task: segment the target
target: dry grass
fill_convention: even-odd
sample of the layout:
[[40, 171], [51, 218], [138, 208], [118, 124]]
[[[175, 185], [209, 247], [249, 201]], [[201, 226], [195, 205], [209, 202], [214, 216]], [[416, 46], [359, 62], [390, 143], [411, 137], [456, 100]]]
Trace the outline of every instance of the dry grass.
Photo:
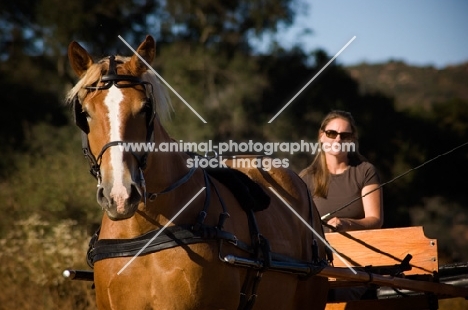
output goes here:
[[439, 310], [463, 310], [468, 309], [468, 300], [467, 300], [463, 298], [456, 298], [452, 299], [448, 299], [440, 300], [439, 303]]
[[85, 255], [87, 248], [88, 238], [84, 229], [76, 225], [73, 221], [67, 220], [54, 225], [42, 220], [36, 215], [32, 215], [27, 219], [14, 224], [12, 228], [5, 238], [0, 240], [0, 245], [2, 249], [0, 256], [0, 309], [73, 309], [82, 310], [95, 309], [94, 292], [91, 288], [91, 283], [65, 280], [62, 276], [62, 271], [66, 268], [73, 267], [79, 269], [89, 269], [85, 262]]

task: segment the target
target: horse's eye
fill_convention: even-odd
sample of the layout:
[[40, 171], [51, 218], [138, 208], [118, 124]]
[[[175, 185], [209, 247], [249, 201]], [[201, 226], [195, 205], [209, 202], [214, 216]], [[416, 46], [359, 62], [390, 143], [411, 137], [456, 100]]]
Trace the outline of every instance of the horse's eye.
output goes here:
[[84, 110], [81, 111], [83, 112], [81, 112], [85, 118], [89, 121], [91, 118], [90, 113], [89, 115], [88, 111]]
[[143, 105], [139, 112], [141, 114], [146, 114], [150, 112], [151, 110], [151, 109], [150, 105], [146, 102], [144, 103], [143, 104]]

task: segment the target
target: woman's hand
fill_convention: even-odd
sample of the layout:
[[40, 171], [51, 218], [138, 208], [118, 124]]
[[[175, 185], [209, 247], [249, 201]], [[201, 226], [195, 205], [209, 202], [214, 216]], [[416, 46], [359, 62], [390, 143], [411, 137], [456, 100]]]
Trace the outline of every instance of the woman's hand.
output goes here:
[[341, 232], [349, 230], [350, 223], [345, 219], [341, 219], [337, 217], [334, 217], [327, 222], [328, 225], [334, 227], [336, 232]]

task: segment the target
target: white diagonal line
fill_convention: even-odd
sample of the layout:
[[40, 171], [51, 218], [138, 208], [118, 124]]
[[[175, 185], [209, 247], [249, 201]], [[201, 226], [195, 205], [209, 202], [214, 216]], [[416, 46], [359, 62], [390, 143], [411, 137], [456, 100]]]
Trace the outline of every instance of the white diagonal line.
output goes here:
[[119, 35], [118, 34], [118, 38], [126, 45], [131, 49], [133, 53], [139, 57], [142, 62], [144, 62], [147, 67], [163, 82], [190, 110], [199, 117], [202, 122], [207, 123], [196, 111], [193, 107], [188, 104], [184, 98], [177, 93], [177, 91], [172, 88], [170, 84], [163, 79], [146, 61]]
[[313, 234], [339, 258], [354, 274], [358, 274], [357, 273], [349, 264], [345, 259], [341, 257], [335, 249], [328, 244], [325, 239], [316, 232], [313, 227], [298, 214], [273, 188], [274, 187], [269, 187], [269, 188], [286, 206], [305, 224], [307, 228], [312, 231]]
[[140, 249], [138, 253], [133, 256], [131, 260], [125, 264], [125, 265], [117, 274], [119, 275], [137, 258], [154, 240], [172, 223], [189, 205], [206, 187], [202, 187], [199, 192], [195, 194], [195, 196], [183, 207], [162, 227], [158, 233], [154, 236]]
[[286, 109], [292, 101], [300, 95], [303, 90], [309, 86], [312, 82], [323, 70], [327, 68], [329, 64], [333, 62], [352, 42], [357, 37], [355, 36], [335, 55], [312, 79], [304, 86], [303, 86], [295, 96], [289, 100], [289, 102], [285, 104], [285, 106], [267, 123], [270, 123], [281, 113]]

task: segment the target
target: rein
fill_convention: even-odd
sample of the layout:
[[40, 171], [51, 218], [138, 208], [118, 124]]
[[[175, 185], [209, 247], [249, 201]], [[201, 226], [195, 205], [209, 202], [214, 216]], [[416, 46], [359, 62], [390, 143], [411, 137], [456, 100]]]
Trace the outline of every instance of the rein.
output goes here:
[[[144, 196], [151, 201], [155, 200], [158, 195], [164, 194], [173, 190], [180, 186], [189, 180], [196, 170], [197, 169], [194, 165], [184, 176], [175, 182], [170, 185], [162, 191], [157, 193], [148, 193]], [[144, 179], [141, 180], [144, 182]]]
[[346, 208], [354, 202], [363, 198], [375, 191], [379, 190], [380, 189], [384, 186], [389, 184], [406, 175], [411, 172], [416, 170], [431, 162], [436, 160], [443, 156], [447, 155], [457, 150], [458, 149], [468, 145], [468, 142], [465, 142], [460, 145], [457, 146], [450, 150], [440, 154], [432, 158], [413, 168], [412, 168], [401, 174], [388, 181], [381, 184], [376, 188], [352, 200], [346, 204], [341, 207], [337, 208], [337, 209], [322, 216], [321, 215], [322, 224], [326, 224], [327, 223], [323, 221], [332, 215]]

